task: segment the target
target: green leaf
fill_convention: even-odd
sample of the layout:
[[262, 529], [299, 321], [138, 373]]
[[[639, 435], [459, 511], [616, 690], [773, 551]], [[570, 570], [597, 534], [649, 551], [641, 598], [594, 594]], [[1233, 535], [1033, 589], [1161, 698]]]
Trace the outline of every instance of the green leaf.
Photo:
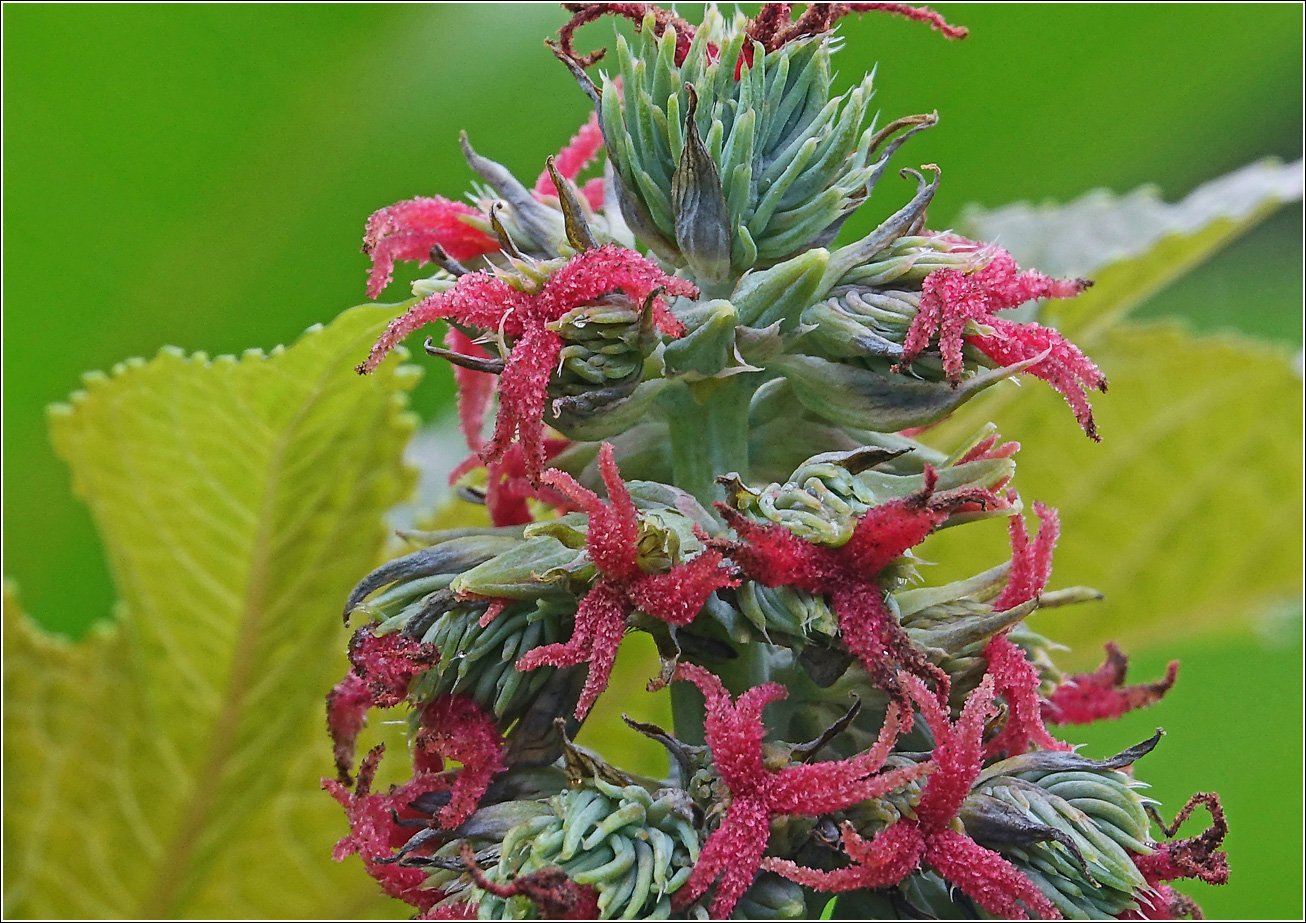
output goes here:
[[328, 859], [331, 843], [346, 830], [339, 808], [319, 788], [319, 777], [332, 772], [323, 726], [323, 696], [345, 668], [340, 606], [353, 582], [375, 562], [386, 534], [383, 516], [412, 486], [399, 458], [413, 426], [403, 404], [416, 374], [391, 362], [367, 379], [351, 371], [393, 311], [369, 305], [345, 312], [327, 328], [312, 328], [290, 349], [211, 360], [170, 350], [86, 378], [87, 389], [50, 413], [54, 442], [101, 531], [120, 599], [115, 619], [78, 644], [47, 635], [6, 599], [4, 697], [4, 913], [12, 917], [330, 917], [395, 913], [354, 861], [337, 866]]
[[[1052, 587], [1085, 583], [1106, 593], [1106, 602], [1046, 611], [1032, 616], [1035, 629], [1076, 649], [1075, 662], [1085, 664], [1098, 658], [1100, 642], [1108, 637], [1136, 643], [1211, 630], [1237, 628], [1247, 615], [1301, 591], [1302, 387], [1285, 351], [1229, 335], [1195, 337], [1174, 323], [1116, 328], [1098, 338], [1092, 352], [1111, 380], [1111, 391], [1094, 402], [1105, 441], [1099, 445], [1083, 437], [1058, 394], [1033, 381], [996, 416], [1004, 438], [1022, 442], [1015, 483], [1025, 501], [1041, 500], [1060, 509], [1062, 526]], [[999, 562], [1007, 553], [1001, 528], [991, 525], [941, 532], [922, 551], [926, 559], [947, 563], [929, 576], [931, 583], [975, 572]], [[975, 425], [974, 413], [953, 419], [929, 434], [934, 445], [951, 445]], [[975, 542], [982, 527], [992, 534], [988, 541]]]
[[1303, 192], [1302, 161], [1286, 165], [1268, 158], [1251, 164], [1197, 188], [1179, 203], [1166, 204], [1154, 187], [1142, 187], [1120, 197], [1104, 190], [1093, 191], [1067, 205], [1019, 203], [988, 211], [974, 206], [964, 211], [960, 224], [963, 233], [980, 240], [997, 240], [1023, 265], [1051, 275], [1093, 278], [1095, 285], [1076, 299], [1048, 302], [1040, 318], [1084, 346], [1130, 310], [1287, 202], [1300, 199]]

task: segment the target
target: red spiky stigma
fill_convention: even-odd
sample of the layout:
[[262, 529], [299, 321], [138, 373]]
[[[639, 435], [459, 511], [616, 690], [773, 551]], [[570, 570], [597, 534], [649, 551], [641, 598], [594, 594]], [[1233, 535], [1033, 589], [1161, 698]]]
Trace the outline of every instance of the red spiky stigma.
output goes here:
[[956, 722], [950, 722], [946, 709], [918, 677], [904, 673], [900, 682], [919, 708], [934, 736], [933, 769], [925, 783], [913, 819], [900, 818], [868, 842], [847, 825], [844, 829], [844, 848], [854, 864], [831, 872], [806, 868], [786, 859], [767, 859], [763, 866], [807, 887], [836, 892], [862, 888], [882, 888], [898, 884], [919, 867], [927, 865], [991, 914], [1006, 919], [1061, 919], [1060, 913], [1034, 884], [997, 852], [986, 849], [953, 827], [961, 806], [982, 768], [984, 756], [983, 734], [986, 722], [995, 713], [993, 678], [987, 675], [967, 699]]
[[698, 289], [686, 280], [670, 276], [649, 259], [613, 244], [579, 253], [553, 271], [536, 291], [525, 291], [513, 284], [514, 280], [482, 271], [461, 276], [450, 290], [429, 296], [389, 325], [357, 371], [368, 374], [406, 336], [430, 322], [447, 319], [496, 334], [507, 348], [506, 363], [499, 377], [499, 408], [493, 434], [480, 452], [485, 464], [500, 461], [515, 438], [522, 444], [525, 473], [532, 481], [537, 480], [546, 459], [543, 417], [550, 375], [557, 366], [564, 340], [547, 326], [572, 310], [619, 291], [638, 305], [653, 296], [652, 314], [655, 327], [666, 336], [679, 337], [685, 329], [657, 293], [695, 298]]
[[1045, 720], [1058, 725], [1091, 723], [1100, 720], [1113, 719], [1135, 709], [1149, 707], [1159, 701], [1173, 686], [1177, 679], [1179, 661], [1170, 661], [1163, 679], [1129, 686], [1124, 685], [1128, 664], [1128, 658], [1113, 641], [1105, 644], [1106, 656], [1101, 666], [1094, 672], [1076, 675], [1059, 684], [1044, 704], [1043, 713]]
[[[927, 7], [916, 7], [902, 3], [861, 2], [811, 3], [795, 21], [792, 3], [766, 3], [745, 29], [750, 41], [745, 44], [735, 67], [735, 80], [739, 79], [743, 67], [753, 65], [753, 42], [761, 42], [766, 52], [772, 52], [788, 43], [831, 32], [838, 21], [849, 15], [871, 12], [884, 12], [927, 24], [950, 39], [966, 38], [969, 30], [948, 24], [941, 15]], [[654, 16], [653, 33], [659, 38], [670, 28], [675, 30], [676, 40], [674, 59], [676, 66], [683, 66], [697, 29], [674, 12], [650, 3], [630, 2], [562, 3], [572, 17], [559, 31], [558, 50], [582, 67], [587, 68], [602, 60], [607, 50], [602, 48], [583, 55], [574, 49], [574, 32], [582, 26], [608, 15], [631, 21], [638, 32], [649, 15]], [[707, 43], [705, 51], [710, 60], [716, 60], [721, 52], [716, 44]]]
[[348, 784], [358, 736], [365, 724], [367, 712], [372, 708], [391, 708], [405, 700], [413, 679], [438, 662], [440, 654], [437, 648], [399, 634], [375, 635], [365, 627], [356, 631], [349, 644], [350, 672], [327, 695], [327, 725], [332, 740], [339, 781]]
[[579, 604], [570, 640], [536, 648], [518, 660], [517, 669], [524, 672], [548, 664], [564, 668], [587, 662], [589, 671], [575, 713], [581, 719], [606, 687], [630, 612], [637, 610], [675, 626], [691, 623], [713, 591], [738, 584], [719, 551], [710, 548], [662, 573], [646, 573], [641, 566], [638, 552], [639, 518], [630, 494], [619, 473], [611, 443], [602, 443], [597, 463], [609, 496], [606, 503], [563, 471], [549, 470], [542, 476], [544, 484], [563, 493], [588, 515], [586, 549], [600, 576]]
[[[492, 402], [496, 378], [493, 374], [453, 364], [461, 431], [472, 454], [451, 471], [448, 483], [453, 486], [474, 469], [484, 467], [486, 474], [484, 501], [492, 526], [507, 526], [524, 524], [535, 520], [528, 501], [533, 500], [552, 507], [561, 514], [574, 508], [566, 496], [527, 477], [524, 451], [520, 443], [513, 443], [497, 461], [485, 465], [480, 456], [486, 445], [484, 435], [485, 421]], [[487, 360], [491, 358], [485, 350], [462, 331], [450, 326], [446, 333], [445, 342], [449, 350], [464, 356]], [[569, 440], [545, 437], [544, 450], [546, 462], [569, 446]]]
[[[367, 221], [362, 250], [373, 259], [367, 286], [368, 297], [377, 299], [392, 280], [396, 261], [416, 261], [420, 267], [430, 262], [432, 249], [438, 245], [452, 258], [462, 262], [501, 250], [499, 240], [476, 225], [488, 216], [477, 207], [438, 196], [405, 200], [378, 210]], [[585, 168], [595, 160], [604, 143], [594, 112], [567, 145], [556, 155], [554, 164], [560, 175], [574, 182]], [[602, 179], [590, 179], [580, 189], [592, 209], [599, 210], [604, 206]], [[547, 169], [537, 179], [533, 192], [536, 199], [547, 202], [559, 194]]]
[[[963, 371], [962, 343], [969, 343], [1001, 366], [1010, 365], [1047, 354], [1025, 372], [1048, 383], [1066, 399], [1083, 430], [1092, 438], [1100, 442], [1086, 390], [1106, 391], [1107, 381], [1100, 369], [1077, 348], [1056, 331], [1033, 323], [1019, 324], [994, 314], [1035, 299], [1075, 297], [1092, 283], [1082, 279], [1056, 280], [1034, 271], [1021, 272], [1012, 256], [1002, 248], [948, 235], [955, 249], [992, 253], [985, 267], [969, 273], [950, 269], [936, 270], [924, 279], [918, 312], [905, 339], [903, 356], [894, 371], [904, 371], [937, 338], [945, 373], [950, 383], [959, 384]], [[982, 332], [965, 334], [968, 323], [975, 325]]]
[[876, 506], [863, 514], [845, 545], [834, 547], [803, 540], [779, 524], [760, 525], [720, 502], [716, 505], [739, 539], [712, 543], [740, 565], [746, 576], [766, 586], [790, 586], [830, 598], [844, 645], [863, 663], [873, 683], [896, 694], [898, 672], [903, 669], [933, 682], [939, 695], [946, 699], [949, 677], [914, 646], [887, 605], [877, 575], [911, 548], [919, 544], [952, 513], [975, 503], [986, 509], [1002, 508], [1006, 501], [982, 487], [936, 493], [937, 473], [928, 463], [924, 469], [924, 487], [912, 495]]
[[352, 854], [359, 854], [368, 873], [377, 881], [384, 893], [426, 911], [446, 897], [441, 891], [423, 888], [428, 873], [422, 869], [401, 866], [392, 862], [393, 853], [411, 838], [413, 830], [406, 822], [423, 822], [427, 818], [410, 806], [418, 797], [432, 791], [441, 791], [448, 786], [436, 774], [418, 773], [401, 786], [393, 786], [385, 793], [374, 793], [371, 788], [385, 747], [379, 745], [369, 753], [360, 766], [357, 783], [352, 791], [338, 780], [324, 779], [322, 785], [345, 809], [350, 832], [338, 842], [333, 852], [333, 860], [342, 861]]
[[442, 695], [426, 705], [421, 714], [419, 729], [414, 745], [414, 767], [420, 773], [441, 773], [448, 758], [462, 765], [449, 789], [451, 798], [436, 817], [444, 829], [455, 829], [471, 815], [495, 775], [505, 769], [502, 737], [494, 719], [466, 695]]
[[730, 803], [723, 820], [707, 840], [689, 879], [673, 898], [673, 906], [681, 910], [717, 883], [711, 910], [713, 918], [726, 919], [760, 868], [769, 836], [772, 815], [817, 815], [846, 808], [854, 803], [881, 796], [923, 775], [930, 767], [926, 762], [884, 773], [880, 772], [898, 737], [911, 727], [911, 712], [892, 702], [876, 743], [869, 750], [849, 759], [770, 769], [764, 764], [762, 744], [766, 731], [760, 716], [765, 705], [787, 697], [787, 691], [774, 681], [745, 691], [734, 703], [718, 677], [698, 665], [680, 662], [673, 678], [693, 682], [706, 698], [705, 735], [716, 769], [730, 793]]
[[[986, 752], [990, 757], [1004, 752], [1009, 756], [1024, 754], [1033, 745], [1046, 750], [1071, 750], [1070, 746], [1054, 738], [1044, 726], [1038, 692], [1041, 680], [1037, 670], [1024, 651], [1009, 639], [1007, 632], [1003, 631], [989, 640], [984, 649], [996, 693], [1007, 701], [1008, 709], [1005, 726], [987, 745]], [[1016, 515], [1009, 517], [1008, 528], [1012, 552], [1007, 584], [993, 604], [994, 611], [1005, 611], [1037, 598], [1046, 586], [1051, 574], [1053, 549], [1059, 536], [1059, 521], [1056, 510], [1036, 501], [1034, 509], [1039, 525], [1036, 539], [1031, 542], [1023, 516]], [[1013, 491], [1007, 495], [1014, 506], [1018, 498]]]

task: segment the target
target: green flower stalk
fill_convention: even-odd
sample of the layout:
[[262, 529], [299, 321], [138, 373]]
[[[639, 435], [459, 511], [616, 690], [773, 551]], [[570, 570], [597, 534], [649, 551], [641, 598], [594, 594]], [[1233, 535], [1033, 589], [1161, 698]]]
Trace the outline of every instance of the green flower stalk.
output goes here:
[[[327, 701], [340, 778], [326, 783], [352, 824], [336, 855], [360, 854], [383, 888], [433, 918], [795, 918], [815, 915], [836, 895], [838, 915], [1039, 918], [1167, 918], [1196, 908], [1167, 883], [1183, 877], [1225, 881], [1224, 818], [1215, 796], [1196, 796], [1215, 821], [1203, 835], [1176, 841], [1131, 773], [1161, 735], [1106, 760], [1089, 759], [1052, 731], [1156, 703], [1176, 677], [1127, 688], [1118, 648], [1098, 672], [1066, 678], [1054, 664], [1059, 646], [1025, 624], [1037, 610], [1098, 599], [1090, 587], [1048, 588], [1060, 523], [1055, 510], [1016, 494], [1018, 450], [989, 425], [949, 453], [916, 438], [977, 394], [1020, 373], [1058, 390], [1089, 438], [1100, 439], [1086, 394], [1107, 389], [1098, 366], [1056, 331], [1003, 313], [1033, 300], [1075, 297], [1091, 283], [1021, 270], [1005, 249], [930, 228], [927, 211], [942, 179], [938, 165], [888, 170], [913, 137], [938, 123], [933, 112], [875, 125], [870, 76], [841, 91], [835, 77], [836, 21], [852, 13], [888, 11], [964, 37], [931, 10], [890, 3], [765, 4], [754, 18], [710, 8], [698, 25], [645, 3], [575, 4], [552, 49], [594, 105], [594, 116], [529, 186], [462, 140], [468, 162], [482, 180], [465, 203], [418, 198], [378, 211], [366, 226], [373, 298], [387, 286], [396, 259], [436, 264], [358, 369], [367, 374], [408, 334], [443, 320], [448, 337], [426, 351], [453, 363], [460, 390], [460, 421], [472, 455], [453, 474], [463, 497], [486, 505], [492, 526], [405, 534], [421, 547], [365, 575], [344, 606], [357, 626], [348, 674]], [[649, 688], [672, 687], [674, 729], [629, 723], [667, 748], [667, 777], [639, 778], [571, 742], [608, 686], [618, 648], [634, 631], [650, 634], [662, 659]], [[964, 580], [931, 586], [914, 550], [932, 533], [998, 517], [1008, 522], [1011, 556]], [[408, 708], [412, 778], [387, 792], [372, 791], [381, 751], [372, 750], [353, 779], [355, 745], [371, 710]], [[592, 70], [604, 53], [576, 51], [576, 30], [609, 14], [634, 22], [634, 42], [617, 37], [610, 72]], [[869, 235], [839, 244], [842, 224], [879, 186], [900, 203]], [[604, 175], [580, 179], [602, 151]]]

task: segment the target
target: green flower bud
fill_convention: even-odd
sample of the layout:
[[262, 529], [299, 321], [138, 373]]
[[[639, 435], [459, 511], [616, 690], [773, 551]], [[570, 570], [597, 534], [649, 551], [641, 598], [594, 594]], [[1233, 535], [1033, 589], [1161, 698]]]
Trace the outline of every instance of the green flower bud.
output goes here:
[[[677, 31], [668, 27], [659, 37], [651, 14], [632, 46], [618, 37], [616, 49], [617, 73], [605, 82], [598, 110], [625, 220], [642, 242], [709, 285], [758, 265], [770, 265], [804, 250], [828, 244], [844, 218], [864, 200], [904, 135], [876, 152], [885, 135], [866, 125], [873, 84], [869, 78], [843, 95], [832, 95], [831, 41], [826, 35], [790, 42], [769, 53], [756, 42], [736, 81], [736, 66], [747, 43], [742, 15], [729, 22], [710, 8], [680, 65], [676, 64]], [[720, 50], [709, 56], [709, 42]]]
[[552, 667], [544, 667], [522, 674], [514, 666], [520, 656], [536, 647], [557, 642], [562, 638], [561, 623], [573, 613], [569, 606], [541, 601], [534, 605], [514, 605], [502, 612], [487, 626], [481, 628], [479, 621], [486, 604], [460, 604], [431, 619], [420, 640], [435, 645], [441, 652], [441, 659], [417, 681], [413, 693], [416, 700], [427, 701], [446, 694], [464, 694], [500, 719], [514, 720], [523, 714], [553, 672]]
[[[671, 914], [670, 897], [688, 879], [701, 846], [687, 795], [681, 789], [664, 789], [651, 793], [637, 785], [617, 786], [596, 777], [547, 800], [548, 812], [513, 828], [502, 840], [497, 866], [486, 870], [490, 879], [502, 883], [550, 866], [562, 868], [574, 882], [593, 886], [598, 892], [601, 919], [665, 919]], [[479, 902], [482, 919], [533, 919], [537, 908], [521, 896], [505, 899], [471, 889], [470, 899]]]
[[762, 872], [740, 899], [732, 914], [730, 919], [747, 920], [781, 920], [802, 919], [808, 916], [803, 889], [797, 884], [770, 872]]
[[1003, 760], [982, 772], [959, 815], [969, 835], [983, 844], [1000, 852], [1033, 881], [1067, 918], [1109, 918], [1137, 908], [1136, 896], [1149, 887], [1130, 856], [1152, 853], [1147, 805], [1152, 802], [1137, 792], [1145, 786], [1118, 770], [1155, 747], [1159, 735], [1109, 760], [1091, 760], [1074, 753], [1043, 751]]
[[1004, 367], [982, 372], [965, 379], [954, 388], [944, 381], [914, 380], [890, 373], [885, 362], [879, 370], [843, 362], [833, 362], [811, 355], [784, 355], [772, 361], [771, 365], [786, 377], [804, 406], [828, 420], [843, 426], [891, 432], [931, 424], [943, 418], [987, 388], [1028, 368], [1044, 358], [1039, 356]]
[[[923, 475], [893, 473], [880, 469], [881, 464], [892, 460], [902, 452], [861, 448], [850, 452], [834, 452], [813, 456], [797, 468], [785, 484], [773, 483], [755, 491], [737, 483], [731, 498], [736, 508], [760, 521], [781, 524], [800, 537], [818, 543], [837, 546], [847, 541], [861, 516], [874, 506], [907, 496], [923, 488]], [[992, 487], [1011, 478], [1015, 464], [1009, 459], [984, 459], [938, 469], [937, 490], [942, 492], [966, 487]], [[993, 515], [1007, 515], [1008, 511], [994, 511]]]
[[550, 381], [550, 394], [568, 396], [587, 393], [597, 387], [609, 387], [637, 383], [642, 372], [645, 359], [656, 344], [658, 339], [645, 313], [634, 310], [625, 298], [608, 296], [597, 303], [576, 308], [554, 322], [546, 324], [547, 329], [560, 335], [564, 341], [557, 371]]

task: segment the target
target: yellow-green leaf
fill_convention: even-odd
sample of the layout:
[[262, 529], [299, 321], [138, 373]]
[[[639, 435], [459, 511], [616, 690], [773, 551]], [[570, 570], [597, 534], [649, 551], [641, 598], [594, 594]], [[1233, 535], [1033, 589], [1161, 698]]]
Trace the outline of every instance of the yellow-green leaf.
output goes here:
[[[1231, 335], [1196, 337], [1176, 324], [1116, 327], [1097, 338], [1092, 353], [1111, 380], [1111, 391], [1093, 402], [1105, 441], [1100, 445], [1083, 437], [1058, 394], [1031, 380], [1014, 401], [1008, 394], [937, 428], [930, 438], [937, 446], [952, 444], [979, 418], [998, 420], [1004, 438], [1021, 441], [1016, 485], [1025, 501], [1042, 500], [1060, 509], [1062, 526], [1052, 585], [1087, 584], [1105, 592], [1106, 602], [1036, 613], [1031, 624], [1041, 632], [1076, 649], [1068, 664], [1095, 661], [1106, 637], [1135, 642], [1232, 628], [1273, 601], [1298, 595], [1301, 581], [1302, 387], [1285, 351]], [[931, 581], [992, 566], [1008, 552], [1000, 523], [941, 532], [924, 548], [924, 556], [941, 564]], [[976, 533], [987, 527], [990, 540], [976, 543]]]
[[1095, 286], [1073, 300], [1048, 302], [1040, 318], [1084, 346], [1127, 312], [1287, 202], [1302, 198], [1303, 168], [1301, 161], [1286, 165], [1267, 158], [1200, 186], [1177, 204], [1164, 203], [1155, 187], [1142, 187], [1120, 197], [1104, 190], [1093, 191], [1066, 205], [1017, 203], [989, 211], [974, 206], [965, 212], [960, 223], [966, 234], [981, 240], [995, 240], [1011, 251], [1022, 264], [1056, 276], [1092, 278]]
[[86, 378], [86, 390], [51, 411], [54, 442], [103, 537], [120, 599], [115, 619], [78, 644], [48, 636], [6, 599], [4, 698], [4, 910], [7, 917], [330, 917], [395, 913], [354, 861], [338, 866], [329, 861], [330, 844], [346, 830], [339, 808], [318, 787], [332, 765], [323, 725], [322, 697], [345, 668], [341, 602], [356, 579], [372, 565], [385, 538], [384, 512], [407, 494], [412, 482], [399, 460], [412, 427], [403, 405], [415, 374], [391, 363], [368, 379], [351, 371], [393, 311], [367, 305], [344, 313], [327, 328], [312, 328], [291, 348], [211, 360], [170, 350]]

